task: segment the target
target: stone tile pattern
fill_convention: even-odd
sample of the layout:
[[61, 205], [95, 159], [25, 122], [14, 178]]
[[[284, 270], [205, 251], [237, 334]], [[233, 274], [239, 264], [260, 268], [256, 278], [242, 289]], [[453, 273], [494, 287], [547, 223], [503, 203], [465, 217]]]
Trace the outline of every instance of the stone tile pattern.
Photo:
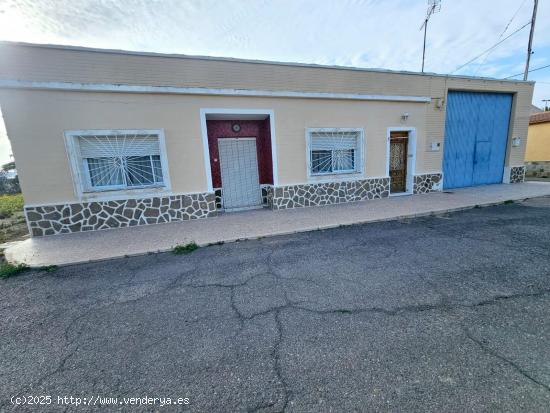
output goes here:
[[223, 209], [223, 201], [222, 192], [223, 194], [222, 188], [216, 188], [214, 189], [216, 208], [219, 210]]
[[271, 185], [267, 185], [262, 188], [262, 199], [264, 198], [263, 194], [265, 190], [265, 203], [264, 205], [266, 208], [273, 209], [273, 207], [274, 187]]
[[32, 236], [39, 236], [107, 229], [178, 221], [208, 217], [216, 214], [215, 194], [211, 193], [194, 194], [109, 201], [97, 201], [49, 206], [26, 207], [25, 213]]
[[414, 176], [413, 191], [414, 194], [421, 194], [440, 191], [442, 190], [442, 181], [443, 177], [441, 173], [435, 173], [433, 174], [423, 174]]
[[[271, 207], [268, 201], [268, 195], [272, 189], [272, 185], [266, 184], [259, 185], [261, 188], [262, 206], [267, 207]], [[216, 207], [219, 211], [223, 209], [223, 188], [216, 188], [214, 190]]]
[[516, 166], [510, 168], [510, 178], [509, 182], [512, 183], [519, 183], [524, 182], [525, 178], [525, 166]]
[[283, 209], [301, 207], [318, 206], [371, 199], [381, 198], [389, 196], [389, 190], [390, 182], [389, 178], [374, 178], [370, 179], [339, 182], [294, 185], [274, 188], [271, 204], [273, 209]]
[[530, 177], [537, 177], [541, 178], [550, 176], [550, 160], [546, 161], [533, 161], [525, 163], [525, 176]]
[[261, 184], [261, 189], [262, 205], [265, 207], [271, 207], [272, 203], [271, 202], [273, 190], [272, 192], [272, 188], [273, 189], [272, 185], [266, 184], [262, 185]]

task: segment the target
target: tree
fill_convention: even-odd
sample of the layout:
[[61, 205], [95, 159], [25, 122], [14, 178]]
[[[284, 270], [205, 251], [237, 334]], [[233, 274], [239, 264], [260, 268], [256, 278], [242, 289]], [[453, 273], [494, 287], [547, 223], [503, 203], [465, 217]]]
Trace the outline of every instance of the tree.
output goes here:
[[2, 169], [6, 171], [16, 169], [15, 162], [13, 161], [7, 163], [2, 165]]

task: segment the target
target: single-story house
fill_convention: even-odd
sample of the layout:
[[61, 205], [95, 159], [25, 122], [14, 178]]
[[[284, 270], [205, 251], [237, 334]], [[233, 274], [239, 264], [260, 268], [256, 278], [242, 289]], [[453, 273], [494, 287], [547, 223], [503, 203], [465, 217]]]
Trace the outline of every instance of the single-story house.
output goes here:
[[529, 119], [528, 135], [525, 155], [526, 173], [528, 176], [541, 177], [550, 177], [550, 111], [532, 114]]
[[0, 102], [17, 165], [31, 234], [37, 236], [167, 222], [213, 216], [219, 212], [261, 207], [279, 209], [315, 206], [489, 184], [521, 182], [524, 178], [524, 153], [533, 88], [532, 82], [303, 64], [95, 49], [78, 47], [1, 42], [0, 47]]

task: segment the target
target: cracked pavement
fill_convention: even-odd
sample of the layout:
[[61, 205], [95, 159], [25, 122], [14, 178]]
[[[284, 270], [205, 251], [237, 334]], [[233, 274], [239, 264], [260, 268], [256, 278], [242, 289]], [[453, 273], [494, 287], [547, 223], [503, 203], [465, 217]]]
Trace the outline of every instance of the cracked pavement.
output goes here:
[[475, 209], [443, 216], [363, 225], [207, 247], [182, 256], [165, 253], [61, 268], [51, 273], [35, 270], [0, 282], [0, 411], [85, 411], [99, 408], [66, 406], [14, 407], [8, 399], [16, 395], [131, 397], [188, 397], [191, 403], [186, 407], [117, 406], [121, 411], [266, 412], [429, 411], [548, 411], [550, 402], [550, 198], [537, 198], [520, 203]]

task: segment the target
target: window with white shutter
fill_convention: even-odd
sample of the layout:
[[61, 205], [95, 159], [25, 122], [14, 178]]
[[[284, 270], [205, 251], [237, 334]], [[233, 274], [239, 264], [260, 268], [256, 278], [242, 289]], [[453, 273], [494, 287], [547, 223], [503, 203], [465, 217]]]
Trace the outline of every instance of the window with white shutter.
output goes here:
[[74, 151], [78, 157], [81, 170], [84, 191], [96, 191], [139, 188], [165, 185], [165, 166], [162, 159], [160, 140], [160, 134], [152, 131], [138, 131], [97, 131], [82, 133], [69, 133], [74, 143]]
[[362, 131], [359, 129], [327, 129], [308, 129], [309, 165], [309, 171], [310, 175], [317, 175], [347, 173], [356, 173], [361, 171], [361, 153]]

